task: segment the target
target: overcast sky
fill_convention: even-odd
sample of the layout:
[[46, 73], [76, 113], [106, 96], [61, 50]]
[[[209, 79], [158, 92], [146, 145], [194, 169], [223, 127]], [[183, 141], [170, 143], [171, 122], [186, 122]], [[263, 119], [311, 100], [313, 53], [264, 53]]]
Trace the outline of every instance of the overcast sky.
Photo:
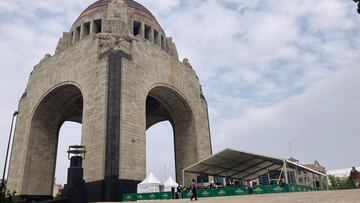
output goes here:
[[[354, 165], [359, 166], [360, 120], [360, 16], [356, 12], [356, 4], [350, 0], [196, 0], [138, 0], [156, 16], [168, 36], [172, 36], [177, 46], [181, 60], [185, 57], [189, 58], [199, 77], [208, 102], [213, 150], [217, 152], [225, 148], [230, 148], [284, 158], [295, 157], [302, 163], [311, 163], [317, 160], [328, 169], [348, 168]], [[62, 31], [68, 31], [78, 14], [95, 0], [14, 0], [8, 1], [0, 0], [0, 166], [2, 170], [12, 113], [16, 110], [19, 98], [23, 92], [33, 66], [37, 64], [46, 53], [53, 54]], [[153, 171], [158, 178], [163, 180], [170, 175], [174, 176], [173, 146], [172, 129], [168, 122], [156, 125], [148, 130], [148, 171]], [[66, 146], [80, 142], [81, 124], [66, 123], [61, 130], [59, 161], [57, 173], [57, 182], [65, 184], [68, 162], [64, 153]]]

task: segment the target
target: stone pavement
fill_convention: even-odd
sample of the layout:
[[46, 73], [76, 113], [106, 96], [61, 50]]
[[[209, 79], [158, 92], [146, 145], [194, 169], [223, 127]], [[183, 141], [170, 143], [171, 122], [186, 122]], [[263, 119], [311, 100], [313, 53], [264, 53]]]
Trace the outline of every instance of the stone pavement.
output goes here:
[[[289, 193], [272, 194], [256, 195], [235, 196], [227, 197], [205, 198], [199, 198], [199, 200], [193, 202], [206, 203], [233, 203], [237, 202], [252, 203], [305, 203], [351, 203], [355, 203], [360, 202], [360, 189], [356, 190], [329, 191], [311, 192]], [[190, 199], [184, 199], [182, 200], [171, 200], [151, 201], [151, 203], [177, 203], [190, 202]]]

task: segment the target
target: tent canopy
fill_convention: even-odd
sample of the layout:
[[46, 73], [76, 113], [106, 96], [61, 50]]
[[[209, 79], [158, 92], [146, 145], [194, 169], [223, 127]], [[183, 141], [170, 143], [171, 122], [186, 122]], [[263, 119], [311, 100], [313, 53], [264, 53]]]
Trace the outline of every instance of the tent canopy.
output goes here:
[[160, 192], [160, 186], [162, 185], [160, 181], [154, 176], [152, 172], [150, 172], [150, 173], [142, 182], [137, 185], [137, 193], [145, 193], [156, 192]]
[[150, 174], [139, 184], [156, 184], [161, 185], [161, 182], [154, 176], [152, 172], [150, 172]]
[[174, 187], [176, 188], [179, 184], [174, 181], [171, 176], [165, 181], [164, 186], [164, 191], [171, 191], [171, 188]]
[[283, 168], [285, 162], [288, 167], [293, 168], [297, 167], [320, 175], [327, 176], [324, 174], [304, 166], [288, 160], [261, 155], [240, 151], [230, 149], [226, 149], [209, 157], [184, 169], [184, 172], [199, 174], [204, 174], [213, 176], [230, 178], [248, 180], [252, 180], [273, 170], [277, 170]]

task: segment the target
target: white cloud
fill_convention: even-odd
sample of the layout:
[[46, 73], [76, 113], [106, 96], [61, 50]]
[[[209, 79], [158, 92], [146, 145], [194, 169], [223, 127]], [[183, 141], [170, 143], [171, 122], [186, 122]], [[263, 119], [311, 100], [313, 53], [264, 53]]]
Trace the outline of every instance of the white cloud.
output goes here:
[[[356, 135], [360, 132], [360, 126], [358, 123], [360, 119], [360, 91], [358, 87], [360, 83], [358, 79], [360, 72], [360, 68], [354, 67], [354, 68], [342, 70], [332, 74], [331, 77], [319, 82], [303, 94], [289, 98], [275, 105], [269, 107], [248, 109], [244, 115], [236, 117], [230, 118], [215, 127], [214, 135], [214, 141], [215, 149], [220, 150], [229, 146], [240, 149], [274, 155], [285, 158], [290, 157], [288, 143], [290, 140], [294, 149], [294, 156], [303, 161], [311, 162], [317, 159], [326, 166], [333, 169], [355, 165], [358, 160], [356, 156], [350, 156], [356, 152], [357, 145], [360, 141], [360, 137]], [[233, 140], [238, 140], [238, 142], [233, 142]]]
[[161, 16], [168, 14], [175, 8], [179, 6], [181, 2], [179, 1], [181, 0], [154, 0], [150, 1], [146, 0], [139, 0], [138, 2], [145, 6], [147, 8], [152, 12], [155, 14], [157, 14], [159, 18], [157, 19], [161, 21]]

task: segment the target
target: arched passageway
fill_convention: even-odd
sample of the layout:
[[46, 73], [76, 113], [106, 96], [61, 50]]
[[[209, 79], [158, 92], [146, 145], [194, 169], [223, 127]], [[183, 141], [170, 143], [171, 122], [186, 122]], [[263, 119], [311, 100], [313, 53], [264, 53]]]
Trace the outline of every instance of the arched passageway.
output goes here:
[[195, 124], [193, 112], [189, 104], [184, 97], [173, 88], [166, 86], [156, 86], [149, 91], [146, 101], [146, 129], [147, 129], [156, 124], [164, 121], [168, 121], [171, 123], [174, 133], [174, 145], [176, 178], [177, 182], [182, 182], [182, 169], [196, 161], [198, 157], [197, 152], [197, 142], [195, 134]]
[[82, 125], [83, 124], [74, 122], [68, 121], [64, 122], [60, 129], [59, 133], [56, 162], [55, 177], [55, 184], [58, 184], [63, 185], [66, 183], [67, 179], [67, 170], [70, 165], [67, 154], [68, 148], [71, 145], [80, 145], [81, 143], [81, 137]]
[[146, 174], [153, 172], [155, 176], [159, 178], [160, 181], [164, 181], [170, 176], [175, 180], [175, 165], [174, 142], [174, 132], [171, 123], [166, 121], [155, 124], [146, 131]]
[[[24, 179], [27, 179], [23, 189], [30, 194], [47, 195], [52, 193], [51, 189], [53, 188], [54, 181], [57, 150], [60, 129], [63, 123], [67, 121], [82, 123], [83, 101], [83, 97], [79, 88], [74, 85], [67, 84], [58, 87], [45, 94], [38, 104], [33, 114], [31, 121], [28, 144], [28, 151], [26, 155], [26, 161], [24, 175]], [[41, 179], [43, 181], [37, 181]]]

